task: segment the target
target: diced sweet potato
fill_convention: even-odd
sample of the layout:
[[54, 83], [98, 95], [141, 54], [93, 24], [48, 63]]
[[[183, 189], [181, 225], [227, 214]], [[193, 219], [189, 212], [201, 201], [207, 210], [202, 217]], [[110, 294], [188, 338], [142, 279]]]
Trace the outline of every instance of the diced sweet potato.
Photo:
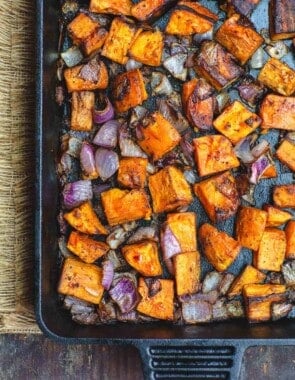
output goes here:
[[222, 47], [219, 43], [212, 41], [206, 41], [202, 43], [200, 52], [197, 53], [195, 61], [195, 69], [198, 74], [205, 79], [218, 91], [228, 86], [239, 78], [244, 72], [242, 68], [237, 64], [233, 56]]
[[90, 302], [95, 304], [99, 304], [101, 300], [104, 291], [103, 287], [101, 283], [102, 279], [102, 269], [92, 264], [87, 264], [75, 259], [71, 258], [67, 258], [64, 262], [61, 275], [59, 282], [58, 288], [58, 292], [62, 294], [76, 297], [85, 301]]
[[253, 265], [260, 270], [264, 270], [275, 271], [279, 272], [285, 258], [286, 248], [286, 239], [285, 232], [279, 229], [275, 228], [266, 228], [263, 233], [262, 238], [260, 242], [259, 249], [254, 254], [253, 261]]
[[289, 184], [287, 185], [279, 185], [275, 187], [273, 195], [273, 199], [276, 206], [284, 208], [295, 208], [295, 184]]
[[230, 16], [236, 13], [239, 13], [245, 16], [250, 16], [252, 12], [258, 4], [259, 4], [260, 0], [229, 0], [227, 1], [226, 10], [228, 15]]
[[243, 294], [246, 308], [246, 312], [248, 321], [253, 323], [267, 321], [271, 319], [271, 304], [275, 302], [280, 302], [285, 300], [285, 293], [286, 289], [285, 285], [261, 284], [250, 284], [244, 286], [243, 290]]
[[79, 13], [68, 25], [68, 28], [69, 34], [76, 45], [79, 45], [84, 41], [96, 31], [97, 31], [100, 26], [100, 24], [87, 15], [83, 13]]
[[198, 78], [194, 78], [189, 81], [184, 83], [182, 87], [182, 101], [183, 109], [186, 109], [187, 103], [189, 98], [192, 94], [198, 82]]
[[132, 191], [117, 189], [119, 188], [113, 188], [101, 194], [102, 204], [109, 224], [112, 226], [119, 224], [121, 224], [140, 219], [150, 219], [151, 213], [151, 209], [149, 203], [148, 197], [144, 190], [130, 190]]
[[116, 17], [112, 22], [110, 30], [106, 40], [102, 51], [102, 55], [113, 61], [123, 65], [126, 63], [128, 59], [127, 54], [129, 49], [133, 42], [140, 32], [133, 23], [128, 22], [122, 18]]
[[143, 103], [143, 101], [147, 99], [148, 95], [145, 88], [145, 85], [141, 71], [137, 69], [118, 75], [114, 80], [113, 91], [114, 104], [116, 109], [118, 113], [124, 112], [134, 107]]
[[195, 160], [197, 165], [198, 171], [200, 176], [208, 175], [220, 172], [233, 168], [237, 167], [240, 165], [239, 161], [234, 152], [231, 142], [227, 138], [220, 135], [210, 135], [206, 136], [200, 137], [193, 140], [195, 149]]
[[292, 219], [292, 214], [291, 214], [276, 207], [271, 205], [264, 205], [263, 208], [267, 213], [267, 218], [266, 227], [278, 227], [285, 223], [291, 219]]
[[295, 222], [294, 220], [290, 220], [292, 221], [289, 221], [285, 229], [286, 239], [286, 258], [289, 259], [294, 259], [295, 257]]
[[286, 64], [275, 58], [270, 58], [265, 64], [259, 73], [258, 80], [264, 84], [272, 90], [282, 95], [289, 96], [293, 94], [295, 90], [295, 71]]
[[225, 173], [214, 176], [198, 183], [194, 185], [194, 190], [212, 222], [215, 223], [229, 218], [236, 213], [240, 203], [240, 198], [237, 189], [235, 179], [230, 172], [225, 172]]
[[142, 188], [145, 186], [146, 178], [146, 171], [148, 160], [144, 158], [136, 157], [129, 157], [125, 158], [122, 158], [119, 163], [118, 178], [118, 182], [123, 186], [129, 188]]
[[199, 229], [199, 239], [205, 255], [208, 260], [211, 264], [216, 270], [221, 272], [226, 270], [234, 261], [238, 255], [241, 249], [240, 245], [237, 241], [227, 234], [225, 232], [219, 231], [214, 227], [208, 223], [204, 223]]
[[185, 212], [181, 213], [173, 213], [167, 215], [167, 224], [180, 245], [182, 253], [188, 252], [192, 252], [197, 250], [196, 232], [196, 214], [192, 212]]
[[276, 155], [281, 162], [287, 166], [293, 171], [295, 172], [295, 144], [292, 142], [288, 140], [284, 140], [281, 144], [277, 150]]
[[161, 64], [162, 53], [164, 44], [163, 34], [157, 30], [148, 30], [146, 31], [142, 31], [136, 38], [132, 44], [129, 50], [129, 55], [135, 60], [147, 65], [152, 66], [160, 66]]
[[242, 247], [248, 248], [254, 250], [258, 250], [265, 228], [267, 219], [267, 212], [253, 207], [242, 207], [239, 212], [236, 223], [236, 237]]
[[152, 197], [153, 205], [153, 209], [155, 213], [158, 213], [166, 211], [172, 211], [178, 208], [189, 205], [193, 200], [189, 184], [187, 182], [182, 172], [177, 168], [173, 166], [167, 166], [155, 174], [149, 177], [149, 189]]
[[149, 277], [158, 276], [162, 275], [162, 269], [159, 258], [158, 252], [158, 248], [156, 243], [151, 241], [145, 241], [138, 243], [134, 244], [126, 245], [122, 248], [122, 252], [125, 259], [131, 267], [132, 267], [142, 275]]
[[229, 298], [230, 297], [234, 297], [241, 294], [242, 291], [244, 286], [250, 284], [259, 284], [263, 282], [266, 276], [266, 275], [250, 265], [247, 265], [241, 274], [237, 276], [233, 283], [232, 284], [227, 294]]
[[216, 129], [230, 140], [234, 144], [238, 143], [242, 139], [255, 130], [260, 125], [261, 121], [259, 116], [247, 109], [240, 101], [235, 101], [225, 109], [221, 115], [214, 120], [213, 124]]
[[95, 101], [95, 97], [94, 92], [87, 91], [83, 91], [79, 92], [74, 91], [72, 94], [71, 111], [71, 129], [81, 131], [91, 131], [93, 124], [93, 113]]
[[106, 40], [108, 34], [107, 30], [103, 28], [100, 28], [96, 31], [85, 40], [81, 45], [82, 48], [86, 55], [90, 55], [94, 53], [100, 49], [104, 44]]
[[159, 283], [158, 290], [155, 294], [150, 294], [149, 289], [143, 278], [139, 278], [138, 292], [142, 298], [137, 307], [137, 311], [148, 316], [155, 318], [166, 320], [172, 320], [174, 312], [174, 288], [172, 280], [160, 279], [155, 280]]
[[199, 252], [196, 251], [192, 252], [188, 252], [176, 255], [173, 259], [174, 263], [175, 272], [176, 292], [178, 296], [182, 295], [196, 293], [200, 282], [201, 269], [200, 256]]
[[140, 1], [134, 4], [133, 5], [131, 9], [131, 13], [133, 17], [140, 21], [152, 21], [159, 17], [167, 10], [175, 4], [176, 0], [140, 0]]
[[91, 12], [116, 15], [124, 15], [128, 16], [131, 15], [132, 0], [91, 0], [90, 2], [89, 9]]
[[64, 214], [65, 220], [74, 228], [82, 233], [94, 235], [95, 234], [102, 234], [106, 235], [108, 232], [104, 226], [100, 222], [97, 215], [94, 211], [90, 202], [86, 202], [67, 213]]
[[86, 235], [80, 233], [76, 231], [72, 231], [69, 237], [67, 244], [67, 248], [72, 252], [78, 256], [81, 260], [87, 263], [92, 263], [102, 256], [108, 252], [109, 246], [105, 243], [101, 241], [97, 241], [93, 239]]
[[180, 134], [172, 124], [168, 120], [164, 118], [162, 114], [158, 112], [154, 112], [150, 117], [147, 126], [143, 127], [141, 131], [142, 136], [138, 142], [141, 148], [148, 154], [152, 156], [154, 160], [159, 160], [163, 156], [174, 148], [180, 142], [181, 138]]
[[262, 120], [261, 127], [266, 129], [273, 128], [287, 130], [295, 131], [295, 97], [287, 97], [269, 94], [264, 99], [261, 105], [260, 110], [260, 116]]
[[246, 17], [239, 14], [234, 14], [224, 22], [217, 32], [216, 35], [216, 40], [228, 50], [231, 54], [237, 58], [239, 62], [243, 65], [248, 61], [255, 52], [262, 44], [264, 40], [261, 35], [256, 32], [253, 26]]
[[277, 172], [276, 165], [274, 164], [270, 164], [263, 173], [261, 177], [261, 179], [274, 178], [278, 177], [277, 176]]
[[83, 65], [76, 66], [72, 68], [67, 68], [64, 72], [64, 77], [66, 82], [67, 88], [69, 92], [78, 91], [88, 91], [101, 89], [105, 89], [108, 85], [108, 72], [106, 67], [104, 63], [95, 58]]
[[295, 9], [294, 2], [289, 0], [271, 0], [270, 3], [269, 21], [270, 25], [270, 35], [272, 40], [280, 40], [287, 39], [295, 37]]

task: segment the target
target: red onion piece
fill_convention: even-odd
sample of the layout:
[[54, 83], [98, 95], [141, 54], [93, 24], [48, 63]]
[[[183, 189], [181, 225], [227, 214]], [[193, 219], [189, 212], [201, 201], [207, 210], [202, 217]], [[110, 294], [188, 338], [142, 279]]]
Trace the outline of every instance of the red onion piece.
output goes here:
[[122, 126], [119, 131], [119, 143], [121, 154], [124, 157], [138, 157], [147, 158], [147, 156], [136, 143], [132, 140], [127, 128], [127, 126]]
[[93, 192], [94, 196], [99, 197], [101, 194], [102, 193], [110, 189], [111, 187], [111, 185], [109, 184], [93, 184]]
[[138, 296], [135, 284], [130, 278], [126, 277], [122, 277], [116, 284], [116, 285], [112, 287], [109, 293], [114, 302], [116, 302], [120, 309], [122, 313], [127, 313], [133, 309], [136, 305], [138, 301]]
[[92, 186], [90, 180], [80, 180], [75, 182], [69, 183], [64, 186], [63, 193], [63, 199], [65, 207], [69, 209], [76, 207], [77, 207], [87, 200], [91, 200], [93, 196]]
[[101, 124], [113, 119], [114, 115], [114, 109], [108, 97], [105, 97], [104, 100], [104, 108], [100, 110], [96, 109], [94, 109], [93, 114], [93, 119], [94, 123], [99, 124]]
[[263, 140], [255, 146], [251, 151], [252, 155], [256, 158], [259, 158], [262, 154], [266, 153], [269, 149], [269, 144], [267, 140]]
[[175, 272], [175, 271], [172, 259], [168, 259], [164, 261], [164, 262], [169, 273], [173, 276], [174, 276]]
[[80, 153], [80, 162], [83, 173], [91, 178], [97, 178], [98, 174], [95, 166], [94, 149], [92, 145], [87, 142], [83, 142], [82, 147]]
[[120, 124], [118, 121], [114, 120], [109, 120], [101, 126], [93, 140], [93, 143], [99, 146], [101, 146], [107, 148], [112, 148], [116, 147], [118, 138], [118, 129]]
[[265, 171], [270, 165], [270, 163], [267, 157], [263, 155], [256, 161], [251, 165], [251, 175], [249, 181], [253, 184], [257, 184], [259, 180]]
[[168, 225], [165, 225], [162, 231], [161, 236], [161, 249], [162, 247], [164, 261], [165, 261], [171, 258], [177, 254], [181, 253], [181, 247], [177, 239]]
[[251, 163], [254, 161], [255, 161], [255, 157], [253, 155], [251, 151], [251, 142], [252, 144], [254, 139], [258, 138], [257, 137], [256, 135], [252, 136], [248, 136], [240, 141], [235, 147], [234, 150], [238, 158], [240, 158], [242, 162], [246, 164]]
[[98, 148], [95, 154], [95, 162], [96, 168], [102, 180], [104, 181], [111, 177], [118, 169], [119, 165], [119, 159], [117, 153], [114, 152], [110, 150], [102, 148]]
[[102, 267], [103, 272], [102, 273], [102, 286], [107, 290], [109, 290], [111, 286], [113, 280], [114, 274], [114, 268], [112, 262], [109, 260], [107, 260], [103, 262]]

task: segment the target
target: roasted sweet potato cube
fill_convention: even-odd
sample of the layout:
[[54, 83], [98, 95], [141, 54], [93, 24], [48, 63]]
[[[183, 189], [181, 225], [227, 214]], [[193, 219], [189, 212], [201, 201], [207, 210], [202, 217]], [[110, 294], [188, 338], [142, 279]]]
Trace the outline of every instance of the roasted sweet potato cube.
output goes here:
[[154, 160], [158, 160], [177, 146], [181, 139], [181, 137], [179, 133], [176, 129], [168, 120], [164, 118], [162, 114], [158, 112], [154, 112], [151, 116], [146, 126], [141, 129], [142, 136], [138, 142], [140, 146], [147, 154], [152, 156]]
[[158, 248], [156, 243], [152, 241], [144, 241], [134, 244], [126, 245], [122, 248], [122, 252], [125, 259], [131, 267], [132, 267], [142, 275], [148, 277], [158, 276], [162, 275], [162, 269], [159, 258], [158, 252]]
[[67, 244], [67, 248], [72, 252], [78, 256], [81, 260], [87, 263], [92, 263], [102, 256], [108, 252], [109, 246], [105, 243], [101, 241], [97, 241], [86, 235], [80, 233], [76, 231], [72, 231], [69, 237]]
[[239, 62], [243, 65], [250, 59], [257, 49], [261, 46], [264, 41], [261, 35], [256, 32], [253, 26], [247, 18], [239, 14], [234, 14], [224, 22], [217, 32], [216, 35], [216, 40], [230, 52], [233, 56], [237, 58]]
[[194, 68], [199, 75], [204, 78], [218, 91], [228, 86], [238, 79], [245, 72], [237, 63], [233, 56], [222, 47], [219, 43], [212, 41], [206, 41], [202, 43], [200, 52], [198, 52], [195, 58], [195, 64]]
[[137, 311], [148, 316], [155, 318], [166, 320], [172, 320], [174, 313], [174, 291], [173, 280], [160, 279], [154, 280], [151, 279], [153, 284], [155, 288], [159, 290], [151, 291], [143, 278], [139, 278], [138, 291], [142, 298], [137, 307]]
[[86, 55], [90, 55], [95, 52], [99, 50], [103, 45], [106, 39], [108, 34], [107, 30], [103, 28], [100, 28], [96, 31], [85, 40], [81, 45], [82, 48]]
[[261, 124], [261, 120], [259, 116], [247, 109], [240, 101], [235, 101], [225, 109], [221, 115], [214, 120], [213, 124], [216, 129], [230, 140], [234, 144], [238, 143], [242, 139], [254, 131]]
[[130, 47], [137, 36], [141, 32], [136, 28], [135, 24], [126, 21], [121, 18], [117, 17], [112, 21], [110, 30], [103, 47], [102, 54], [104, 56], [111, 60], [120, 64], [124, 64], [127, 62], [128, 58], [127, 54]]
[[142, 31], [136, 38], [132, 44], [128, 52], [131, 57], [137, 61], [150, 66], [161, 66], [161, 61], [164, 42], [163, 35], [160, 31], [156, 30], [148, 30], [146, 31]]
[[105, 89], [108, 85], [108, 72], [106, 67], [104, 63], [95, 58], [83, 65], [76, 66], [72, 68], [67, 68], [64, 72], [64, 77], [66, 82], [67, 88], [69, 92], [78, 91], [88, 91], [101, 89]]
[[97, 31], [100, 26], [100, 24], [87, 15], [83, 13], [80, 13], [69, 23], [67, 28], [72, 39], [75, 44], [79, 45], [91, 35], [96, 31]]
[[277, 176], [277, 172], [276, 165], [274, 164], [270, 164], [263, 173], [261, 177], [261, 179], [274, 178], [278, 177]]
[[281, 210], [281, 209], [271, 205], [264, 205], [263, 208], [267, 213], [267, 218], [266, 227], [278, 227], [285, 223], [291, 219], [292, 219], [292, 215], [288, 212]]
[[149, 176], [149, 189], [152, 197], [153, 205], [153, 211], [156, 213], [172, 211], [178, 208], [186, 206], [190, 204], [193, 200], [190, 187], [185, 178], [182, 172], [177, 168], [173, 166], [167, 166], [153, 175]]
[[218, 16], [205, 7], [198, 3], [186, 1], [180, 1], [177, 8], [172, 12], [169, 20], [165, 30], [169, 34], [173, 34], [182, 36], [196, 34], [202, 34], [207, 32], [213, 28], [214, 23], [218, 20]]
[[124, 112], [134, 107], [143, 103], [147, 99], [148, 95], [145, 88], [145, 85], [141, 71], [137, 69], [118, 75], [114, 80], [113, 91], [114, 104], [116, 109], [118, 113]]
[[219, 231], [213, 226], [205, 222], [199, 229], [199, 239], [204, 253], [207, 259], [216, 270], [221, 272], [226, 270], [234, 261], [238, 255], [241, 249], [240, 245], [237, 241], [227, 234], [225, 232]]
[[182, 87], [182, 101], [183, 109], [185, 110], [187, 106], [187, 101], [188, 103], [189, 98], [192, 94], [199, 80], [198, 78], [194, 78], [189, 81], [184, 83]]
[[273, 128], [287, 130], [295, 131], [295, 97], [287, 97], [269, 94], [264, 99], [261, 105], [260, 110], [260, 116], [262, 120], [261, 127], [266, 129]]
[[89, 9], [91, 12], [116, 15], [123, 15], [127, 16], [131, 15], [132, 0], [91, 0], [90, 2]]
[[151, 213], [151, 209], [149, 203], [148, 197], [144, 190], [130, 190], [132, 191], [117, 189], [119, 188], [113, 188], [101, 194], [102, 203], [108, 222], [111, 226], [141, 219], [150, 219]]
[[106, 235], [108, 232], [104, 226], [101, 223], [97, 215], [94, 211], [90, 202], [85, 202], [78, 207], [65, 214], [64, 215], [65, 220], [74, 228], [79, 231], [83, 233], [93, 235], [98, 234], [102, 234]]
[[288, 140], [284, 140], [279, 147], [276, 152], [276, 155], [281, 162], [287, 166], [293, 171], [295, 172], [295, 144], [292, 142]]
[[262, 283], [265, 279], [266, 275], [257, 269], [250, 265], [247, 265], [241, 274], [237, 276], [235, 280], [233, 282], [227, 294], [229, 298], [230, 297], [234, 297], [241, 294], [242, 291], [244, 286], [250, 284], [258, 284]]
[[235, 179], [230, 172], [226, 172], [202, 181], [194, 185], [194, 190], [212, 222], [216, 223], [220, 221], [225, 220], [231, 217], [236, 213], [240, 203], [240, 198], [237, 189]]
[[270, 58], [265, 64], [259, 73], [258, 80], [265, 85], [275, 92], [276, 92], [282, 95], [289, 96], [293, 94], [295, 90], [295, 71], [286, 64], [275, 58]]
[[286, 239], [285, 232], [279, 229], [275, 228], [266, 228], [262, 236], [258, 250], [254, 254], [253, 261], [253, 265], [260, 270], [264, 270], [275, 271], [279, 272], [285, 258], [286, 248]]
[[91, 131], [93, 124], [93, 113], [95, 101], [95, 97], [94, 92], [86, 91], [76, 92], [76, 91], [72, 93], [71, 110], [71, 129], [79, 131]]
[[248, 248], [254, 250], [258, 250], [265, 228], [267, 219], [267, 212], [253, 207], [242, 207], [239, 212], [236, 223], [236, 239], [238, 240], [242, 247]]
[[180, 246], [182, 253], [187, 252], [192, 252], [197, 250], [196, 231], [196, 214], [192, 212], [185, 212], [181, 213], [173, 213], [167, 215], [167, 224], [173, 234], [176, 238]]
[[246, 312], [248, 321], [254, 323], [260, 322], [267, 321], [271, 319], [271, 307], [272, 303], [277, 302], [281, 302], [285, 300], [285, 293], [286, 289], [285, 285], [263, 284], [249, 284], [244, 286], [243, 291], [244, 300], [246, 308]]
[[195, 159], [198, 170], [200, 176], [208, 175], [220, 172], [233, 168], [237, 167], [240, 165], [239, 161], [234, 152], [231, 142], [227, 138], [220, 135], [209, 135], [194, 139]]
[[295, 257], [295, 222], [294, 220], [290, 220], [292, 221], [289, 221], [285, 229], [286, 239], [286, 258], [289, 259], [289, 258], [294, 259]]
[[273, 199], [276, 206], [284, 208], [295, 208], [295, 184], [289, 184], [287, 185], [279, 185], [275, 187], [273, 195]]
[[196, 293], [198, 289], [200, 281], [201, 269], [200, 254], [196, 251], [192, 252], [188, 252], [176, 255], [173, 259], [175, 271], [175, 275], [176, 291], [177, 295], [182, 295]]
[[175, 4], [176, 0], [140, 0], [140, 1], [134, 4], [133, 5], [131, 9], [131, 13], [133, 17], [140, 21], [152, 21], [159, 17], [167, 10]]
[[118, 178], [118, 182], [123, 186], [129, 188], [142, 188], [145, 186], [146, 178], [146, 171], [148, 160], [144, 158], [136, 157], [130, 157], [122, 158], [119, 163]]
[[271, 0], [270, 3], [269, 21], [270, 25], [270, 35], [272, 40], [280, 40], [287, 39], [295, 37], [295, 9], [294, 2], [289, 0]]
[[58, 287], [58, 292], [62, 294], [76, 297], [85, 301], [90, 302], [95, 304], [99, 304], [101, 300], [103, 293], [104, 289], [101, 283], [102, 279], [102, 269], [93, 264], [87, 264], [80, 261], [76, 259], [71, 258], [67, 258], [64, 262]]
[[258, 4], [259, 4], [260, 0], [228, 0], [227, 2], [226, 9], [228, 16], [230, 16], [236, 13], [239, 13], [245, 16], [250, 16], [252, 12]]

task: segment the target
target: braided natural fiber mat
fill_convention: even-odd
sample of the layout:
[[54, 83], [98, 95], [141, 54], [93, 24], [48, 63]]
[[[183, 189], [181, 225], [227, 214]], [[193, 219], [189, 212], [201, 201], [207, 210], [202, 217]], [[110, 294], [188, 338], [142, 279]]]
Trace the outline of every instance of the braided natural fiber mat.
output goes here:
[[12, 1], [0, 0], [0, 139], [1, 143], [0, 164], [0, 332], [34, 333], [39, 331], [34, 319], [33, 300], [33, 265], [34, 259], [33, 242], [34, 226], [33, 222], [34, 166], [34, 117], [35, 47], [34, 43], [35, 33], [35, 12], [34, 1], [24, 0], [16, 0]]

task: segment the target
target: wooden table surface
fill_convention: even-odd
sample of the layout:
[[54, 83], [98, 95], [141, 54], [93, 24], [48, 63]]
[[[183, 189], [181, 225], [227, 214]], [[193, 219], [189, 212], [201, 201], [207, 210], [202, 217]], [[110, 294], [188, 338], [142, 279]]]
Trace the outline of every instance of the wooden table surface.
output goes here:
[[[132, 347], [86, 345], [63, 345], [52, 341], [40, 335], [0, 335], [0, 380], [104, 380], [143, 380], [142, 370], [139, 353]], [[245, 352], [241, 373], [237, 380], [262, 380], [266, 379], [277, 380], [295, 380], [295, 347], [252, 347]]]

